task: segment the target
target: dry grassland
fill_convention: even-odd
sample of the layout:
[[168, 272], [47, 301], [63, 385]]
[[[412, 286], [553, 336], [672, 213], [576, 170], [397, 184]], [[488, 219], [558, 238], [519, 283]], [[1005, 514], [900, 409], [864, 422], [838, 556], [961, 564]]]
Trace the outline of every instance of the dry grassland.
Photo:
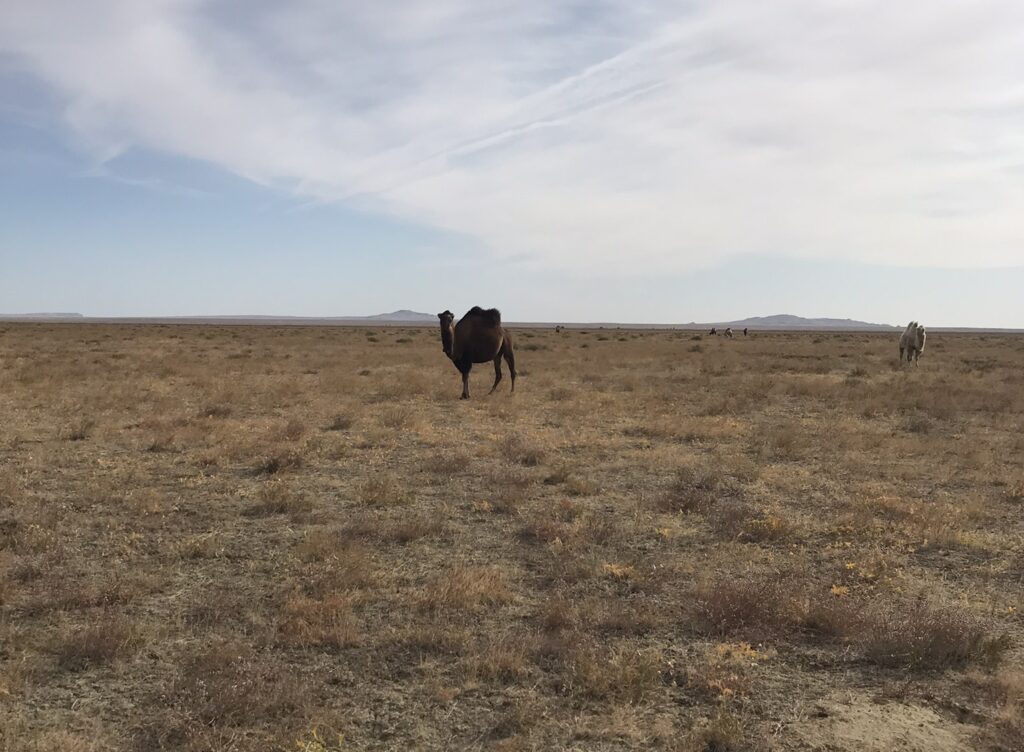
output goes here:
[[433, 329], [0, 324], [0, 749], [7, 751], [463, 749], [866, 750], [1019, 750], [1024, 736], [1024, 337], [932, 334], [918, 369], [896, 366], [896, 334], [763, 334], [730, 340], [669, 331], [517, 331], [518, 393], [489, 396], [490, 366], [474, 370], [474, 400], [459, 402], [460, 382]]

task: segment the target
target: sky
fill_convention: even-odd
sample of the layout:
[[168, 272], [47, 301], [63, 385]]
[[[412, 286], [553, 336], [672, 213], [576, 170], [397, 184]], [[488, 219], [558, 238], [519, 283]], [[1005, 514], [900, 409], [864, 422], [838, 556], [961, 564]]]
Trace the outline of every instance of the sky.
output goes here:
[[897, 3], [868, 0], [515, 0], [364, 3], [333, 0], [0, 0], [0, 314], [66, 310], [100, 316], [231, 315], [360, 315], [406, 308], [428, 312], [498, 306], [507, 320], [679, 323], [785, 313], [901, 324], [913, 318], [932, 326], [1024, 326], [1024, 4], [1014, 0], [937, 0]]

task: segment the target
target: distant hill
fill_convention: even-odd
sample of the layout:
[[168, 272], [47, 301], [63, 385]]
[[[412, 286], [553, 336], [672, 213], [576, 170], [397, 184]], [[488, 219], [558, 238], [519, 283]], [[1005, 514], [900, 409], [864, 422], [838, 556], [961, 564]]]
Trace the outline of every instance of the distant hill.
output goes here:
[[74, 312], [39, 312], [37, 313], [20, 313], [6, 314], [0, 313], [0, 319], [64, 319], [71, 318], [73, 319], [84, 318], [83, 314]]
[[257, 321], [264, 323], [290, 322], [295, 323], [317, 322], [326, 323], [334, 322], [351, 323], [408, 323], [413, 324], [436, 323], [437, 315], [403, 309], [392, 312], [363, 316], [329, 316], [317, 317], [313, 316], [269, 315], [253, 315], [249, 314], [237, 315], [170, 317], [174, 319], [191, 320], [239, 321]]
[[713, 322], [703, 325], [708, 326], [722, 327], [762, 329], [814, 329], [837, 330], [895, 330], [899, 328], [890, 325], [865, 322], [851, 319], [823, 318], [807, 318], [786, 314], [778, 314], [761, 317], [752, 317], [740, 320], [721, 322]]
[[348, 320], [354, 320], [411, 323], [434, 323], [438, 320], [435, 314], [422, 313], [406, 309], [396, 311], [392, 312], [359, 317], [342, 317]]

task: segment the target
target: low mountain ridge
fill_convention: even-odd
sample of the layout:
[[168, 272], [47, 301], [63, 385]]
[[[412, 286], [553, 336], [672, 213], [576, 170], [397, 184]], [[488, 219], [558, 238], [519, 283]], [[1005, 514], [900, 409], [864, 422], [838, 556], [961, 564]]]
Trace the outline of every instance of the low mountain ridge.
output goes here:
[[751, 317], [739, 320], [720, 322], [709, 322], [706, 326], [741, 328], [770, 329], [828, 329], [851, 330], [895, 330], [899, 328], [888, 324], [873, 323], [850, 319], [829, 318], [825, 317], [815, 318], [806, 318], [789, 314], [778, 314], [760, 317]]

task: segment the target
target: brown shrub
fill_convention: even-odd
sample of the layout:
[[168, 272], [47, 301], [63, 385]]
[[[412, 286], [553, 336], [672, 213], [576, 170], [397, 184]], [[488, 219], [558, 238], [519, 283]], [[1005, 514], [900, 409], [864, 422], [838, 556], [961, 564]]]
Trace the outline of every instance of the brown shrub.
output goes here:
[[89, 437], [95, 426], [95, 421], [87, 417], [79, 417], [74, 419], [63, 427], [59, 433], [59, 439], [66, 441], [82, 441]]
[[552, 517], [547, 514], [541, 513], [534, 515], [523, 523], [519, 531], [519, 538], [525, 542], [548, 544], [558, 541], [563, 542], [570, 538], [572, 531], [568, 524]]
[[703, 632], [716, 635], [743, 634], [758, 642], [800, 622], [800, 610], [789, 587], [778, 578], [752, 577], [746, 575], [741, 577], [726, 577], [702, 583], [695, 588], [691, 603], [691, 614], [696, 626]]
[[271, 481], [261, 487], [258, 492], [258, 501], [243, 511], [244, 516], [255, 517], [265, 517], [278, 514], [286, 514], [297, 518], [312, 511], [313, 503], [303, 491], [293, 489], [282, 483], [275, 481]]
[[574, 629], [578, 623], [579, 615], [571, 602], [563, 596], [555, 595], [547, 600], [537, 613], [537, 619], [543, 631], [554, 633]]
[[719, 469], [713, 467], [686, 465], [677, 470], [676, 476], [666, 493], [655, 500], [655, 509], [664, 512], [707, 512], [721, 497], [737, 494], [737, 489]]
[[314, 548], [316, 543], [307, 538], [299, 548], [299, 554], [307, 563], [302, 568], [300, 574], [303, 592], [310, 596], [320, 598], [337, 593], [360, 589], [368, 588], [376, 583], [377, 577], [372, 560], [367, 550], [357, 544], [349, 543], [345, 544], [334, 537], [335, 546], [326, 552]]
[[501, 454], [506, 460], [530, 467], [541, 465], [545, 455], [545, 450], [534, 442], [513, 434], [505, 437], [500, 444]]
[[443, 476], [454, 476], [466, 471], [471, 463], [471, 457], [467, 452], [459, 450], [450, 451], [446, 450], [434, 455], [424, 462], [423, 468], [428, 472]]
[[889, 603], [875, 603], [867, 607], [856, 622], [856, 633], [850, 635], [861, 648], [868, 659], [880, 665], [916, 669], [943, 669], [960, 667], [970, 662], [991, 666], [997, 665], [1010, 644], [1007, 636], [990, 637], [988, 627], [977, 617], [956, 605], [929, 602], [923, 596], [915, 600], [908, 599]]
[[597, 486], [595, 482], [572, 474], [565, 482], [565, 492], [572, 496], [590, 496], [597, 492]]
[[204, 728], [217, 727], [236, 728], [259, 725], [277, 720], [302, 718], [309, 698], [306, 685], [267, 656], [256, 653], [248, 646], [232, 642], [222, 642], [206, 648], [180, 666], [178, 674], [165, 692], [154, 698], [156, 707], [166, 709], [165, 713], [141, 731], [138, 741], [153, 744], [149, 748], [164, 748], [155, 742], [171, 740], [185, 741], [200, 734]]
[[792, 531], [792, 524], [782, 516], [779, 511], [758, 510], [750, 504], [740, 501], [726, 501], [718, 506], [714, 514], [713, 524], [717, 532], [728, 539], [752, 542], [778, 541], [787, 538]]
[[466, 631], [454, 628], [448, 623], [442, 625], [432, 624], [412, 628], [406, 631], [399, 641], [400, 646], [404, 649], [410, 651], [418, 658], [428, 655], [462, 655], [469, 637]]
[[1018, 669], [1005, 671], [991, 679], [990, 686], [998, 708], [993, 729], [1005, 743], [1005, 749], [1012, 749], [1024, 735], [1024, 670]]
[[198, 417], [207, 418], [218, 418], [220, 419], [230, 417], [233, 411], [231, 405], [220, 403], [222, 404], [210, 404], [201, 409], [198, 413]]
[[680, 752], [742, 752], [750, 748], [741, 722], [735, 714], [726, 708], [719, 708], [712, 717], [703, 719], [694, 726], [682, 741]]
[[0, 728], [0, 748], [6, 752], [47, 752], [59, 750], [61, 752], [104, 752], [112, 748], [110, 743], [105, 741], [97, 734], [95, 736], [63, 730], [44, 729], [32, 728], [36, 724], [26, 725], [15, 721]]
[[339, 413], [333, 417], [324, 430], [329, 431], [346, 431], [350, 429], [355, 422], [355, 418], [349, 414], [341, 414]]
[[67, 671], [77, 671], [106, 664], [129, 655], [138, 647], [139, 637], [134, 626], [123, 617], [108, 615], [98, 622], [66, 632], [53, 641], [50, 648], [60, 668]]
[[259, 475], [275, 475], [282, 472], [296, 470], [303, 466], [303, 458], [299, 453], [293, 450], [279, 450], [266, 456], [259, 460], [254, 469], [255, 473]]
[[594, 632], [607, 635], [632, 636], [647, 634], [659, 624], [659, 617], [656, 609], [651, 608], [649, 604], [624, 602], [620, 599], [610, 599], [585, 603], [578, 618], [581, 623], [589, 625]]
[[868, 602], [840, 595], [846, 591], [828, 590], [789, 578], [756, 577], [744, 579], [724, 579], [698, 586], [693, 595], [692, 614], [699, 629], [712, 634], [744, 634], [758, 641], [801, 631], [829, 638], [839, 638], [857, 647], [867, 660], [879, 665], [915, 669], [948, 669], [974, 662], [989, 666], [996, 666], [1010, 645], [1007, 636], [992, 636], [981, 619], [953, 604], [930, 601], [923, 596], [916, 599], [903, 598]]
[[752, 442], [755, 452], [765, 459], [787, 461], [801, 460], [806, 454], [809, 447], [809, 437], [805, 427], [796, 421], [788, 420], [769, 423], [762, 423], [753, 434]]

